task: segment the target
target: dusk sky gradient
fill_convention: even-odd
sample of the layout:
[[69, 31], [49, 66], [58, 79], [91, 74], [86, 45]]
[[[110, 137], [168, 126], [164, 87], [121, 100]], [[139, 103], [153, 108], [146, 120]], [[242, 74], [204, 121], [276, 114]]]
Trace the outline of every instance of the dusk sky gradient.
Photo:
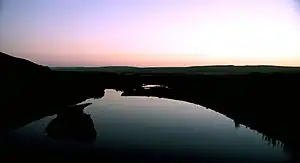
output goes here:
[[29, 59], [40, 64], [58, 66], [106, 66], [110, 65], [147, 66], [183, 66], [228, 64], [233, 65], [281, 65], [300, 66], [300, 0], [0, 0], [0, 51], [20, 57]]

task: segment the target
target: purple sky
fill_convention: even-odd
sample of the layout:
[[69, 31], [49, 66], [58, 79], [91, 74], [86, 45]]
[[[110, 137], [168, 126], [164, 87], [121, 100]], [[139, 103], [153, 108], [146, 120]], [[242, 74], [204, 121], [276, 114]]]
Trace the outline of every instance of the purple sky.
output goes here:
[[2, 6], [0, 10], [0, 51], [6, 52], [15, 56], [29, 59], [41, 64], [60, 66], [93, 66], [116, 65], [143, 66], [182, 66], [220, 64], [229, 64], [240, 65], [249, 64], [300, 65], [300, 4], [298, 0], [2, 0]]

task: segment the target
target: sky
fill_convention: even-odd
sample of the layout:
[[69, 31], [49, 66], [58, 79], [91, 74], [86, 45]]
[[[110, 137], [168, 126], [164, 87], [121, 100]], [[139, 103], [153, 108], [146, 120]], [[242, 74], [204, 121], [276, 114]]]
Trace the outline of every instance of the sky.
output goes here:
[[154, 66], [185, 66], [208, 65], [271, 65], [300, 66], [300, 0], [25, 0], [0, 0], [0, 51], [19, 57], [25, 58], [44, 65], [61, 66], [139, 66], [143, 67]]

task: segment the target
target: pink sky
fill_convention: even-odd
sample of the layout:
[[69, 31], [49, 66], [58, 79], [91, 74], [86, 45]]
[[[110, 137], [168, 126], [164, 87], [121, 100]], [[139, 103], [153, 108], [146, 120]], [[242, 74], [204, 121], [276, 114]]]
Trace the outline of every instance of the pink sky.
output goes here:
[[89, 0], [84, 1], [76, 0], [54, 0], [50, 1], [28, 0], [24, 1], [14, 0], [3, 0], [2, 8], [0, 16], [0, 50], [14, 55], [18, 57], [26, 58], [45, 65], [66, 66], [98, 66], [117, 65], [140, 66], [181, 66], [226, 64], [235, 65], [243, 65], [256, 64], [300, 66], [300, 4], [295, 0], [169, 0]]

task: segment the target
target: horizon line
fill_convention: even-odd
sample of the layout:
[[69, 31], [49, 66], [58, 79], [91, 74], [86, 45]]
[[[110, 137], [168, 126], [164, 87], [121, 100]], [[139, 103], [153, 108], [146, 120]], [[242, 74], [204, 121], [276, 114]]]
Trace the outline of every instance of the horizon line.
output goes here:
[[134, 66], [120, 65], [102, 66], [61, 66], [47, 65], [48, 67], [53, 68], [102, 68], [115, 67], [122, 68], [120, 67], [137, 68], [185, 68], [202, 67], [277, 67], [294, 68], [300, 68], [300, 66], [289, 66], [271, 65], [267, 65], [269, 64], [263, 65], [263, 64], [258, 65], [254, 64], [244, 65], [231, 65], [221, 64], [218, 64], [214, 65], [204, 65], [186, 66]]

